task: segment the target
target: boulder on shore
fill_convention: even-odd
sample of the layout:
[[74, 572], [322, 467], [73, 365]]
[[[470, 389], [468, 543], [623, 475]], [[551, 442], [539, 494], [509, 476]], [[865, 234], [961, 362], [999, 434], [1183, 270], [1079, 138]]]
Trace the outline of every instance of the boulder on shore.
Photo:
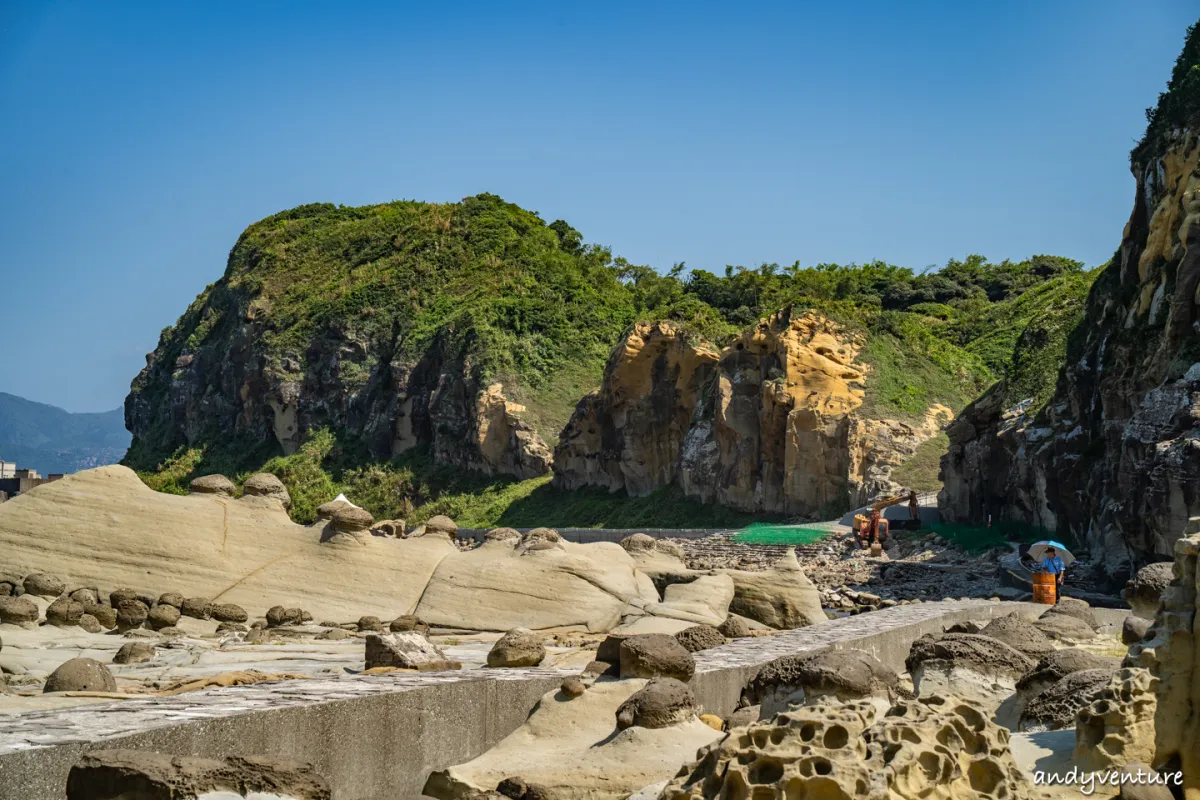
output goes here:
[[428, 671], [456, 670], [461, 668], [461, 663], [449, 660], [443, 651], [418, 632], [403, 632], [402, 633], [370, 634], [366, 637], [365, 648], [365, 660], [366, 668], [390, 667], [407, 670]]
[[152, 643], [135, 641], [122, 645], [113, 658], [113, 664], [130, 664], [141, 663], [153, 659], [156, 650]]
[[93, 659], [85, 658], [74, 658], [63, 663], [50, 674], [43, 688], [44, 693], [72, 691], [115, 692], [117, 688], [115, 680], [108, 668]]
[[685, 629], [675, 634], [675, 638], [684, 648], [693, 653], [714, 647], [720, 646], [726, 643], [725, 637], [719, 629], [708, 625], [696, 625]]
[[42, 573], [35, 573], [25, 577], [23, 584], [25, 594], [41, 597], [48, 599], [55, 598], [64, 593], [66, 589], [64, 582], [52, 576]]
[[18, 625], [26, 623], [36, 623], [40, 615], [38, 605], [28, 598], [23, 596], [17, 597], [5, 596], [0, 598], [0, 623], [4, 623]]
[[78, 626], [85, 609], [82, 604], [73, 600], [68, 595], [62, 595], [47, 607], [45, 614], [47, 623], [56, 626]]
[[616, 714], [617, 729], [622, 730], [635, 726], [653, 729], [663, 728], [696, 718], [699, 712], [692, 690], [684, 683], [673, 678], [654, 678], [619, 707]]
[[194, 478], [189, 485], [190, 492], [194, 494], [208, 494], [225, 497], [233, 497], [236, 491], [236, 485], [226, 476], [219, 474], [211, 474]]
[[692, 678], [695, 670], [695, 662], [691, 653], [672, 636], [664, 634], [642, 634], [627, 637], [620, 642], [619, 660], [621, 678], [648, 678], [669, 677], [686, 682]]
[[487, 656], [487, 666], [496, 668], [505, 667], [535, 667], [545, 658], [546, 650], [542, 636], [526, 628], [514, 628], [506, 633], [494, 644]]

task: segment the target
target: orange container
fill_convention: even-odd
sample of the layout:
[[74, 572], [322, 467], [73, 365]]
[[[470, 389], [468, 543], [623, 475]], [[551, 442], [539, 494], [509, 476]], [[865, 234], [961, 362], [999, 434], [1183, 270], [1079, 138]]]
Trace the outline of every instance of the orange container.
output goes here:
[[1052, 605], [1056, 604], [1056, 596], [1057, 592], [1056, 579], [1056, 575], [1052, 573], [1044, 573], [1041, 572], [1032, 574], [1033, 602]]

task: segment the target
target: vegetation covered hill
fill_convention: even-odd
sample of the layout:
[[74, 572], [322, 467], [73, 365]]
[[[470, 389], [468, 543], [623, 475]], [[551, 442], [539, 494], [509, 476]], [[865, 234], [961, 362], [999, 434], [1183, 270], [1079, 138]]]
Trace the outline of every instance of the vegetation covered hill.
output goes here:
[[115, 463], [123, 457], [130, 441], [129, 433], [124, 429], [121, 409], [97, 413], [71, 413], [57, 407], [32, 401], [0, 391], [0, 460], [16, 463], [18, 467], [34, 468], [43, 474], [64, 473]]
[[870, 367], [865, 408], [876, 416], [917, 417], [934, 401], [959, 409], [1013, 367], [1015, 344], [1033, 319], [1088, 283], [1081, 263], [1039, 255], [1026, 261], [991, 263], [978, 255], [923, 275], [890, 264], [727, 267], [722, 276], [677, 265], [666, 274], [616, 258], [560, 220], [547, 225], [539, 216], [487, 194], [450, 204], [399, 202], [359, 208], [309, 204], [251, 225], [233, 246], [223, 278], [207, 288], [162, 337], [151, 362], [133, 383], [125, 414], [135, 438], [126, 459], [154, 488], [183, 492], [192, 476], [217, 471], [236, 477], [262, 469], [278, 473], [293, 492], [297, 520], [313, 519], [316, 505], [343, 489], [379, 517], [420, 518], [448, 512], [465, 524], [684, 525], [739, 524], [744, 514], [698, 507], [670, 494], [637, 500], [588, 492], [562, 493], [550, 487], [548, 474], [525, 481], [484, 468], [470, 441], [480, 426], [473, 400], [484, 386], [501, 381], [506, 397], [528, 407], [521, 418], [552, 445], [581, 395], [597, 386], [610, 349], [635, 320], [669, 319], [718, 346], [749, 324], [783, 307], [815, 308], [868, 336], [862, 358]]

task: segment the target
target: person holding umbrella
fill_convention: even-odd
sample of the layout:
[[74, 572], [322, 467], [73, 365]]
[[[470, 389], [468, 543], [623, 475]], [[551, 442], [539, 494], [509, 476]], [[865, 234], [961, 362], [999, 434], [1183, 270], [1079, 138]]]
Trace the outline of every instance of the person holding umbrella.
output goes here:
[[1066, 566], [1075, 559], [1060, 543], [1053, 541], [1041, 541], [1030, 547], [1029, 556], [1037, 565], [1037, 572], [1054, 575], [1053, 584], [1055, 590], [1054, 603], [1057, 604], [1061, 586], [1064, 580]]

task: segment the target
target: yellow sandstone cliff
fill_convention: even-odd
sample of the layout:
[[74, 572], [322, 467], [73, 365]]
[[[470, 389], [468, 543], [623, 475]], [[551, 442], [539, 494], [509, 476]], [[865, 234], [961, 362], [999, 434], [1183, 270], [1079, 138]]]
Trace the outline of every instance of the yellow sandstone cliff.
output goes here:
[[555, 485], [570, 489], [595, 485], [640, 496], [677, 482], [688, 496], [744, 510], [797, 515], [838, 513], [879, 494], [900, 488], [890, 481], [890, 470], [910, 457], [918, 444], [936, 433], [953, 414], [943, 406], [934, 407], [922, 424], [871, 418], [860, 414], [870, 369], [857, 360], [866, 340], [816, 312], [780, 313], [745, 331], [719, 353], [707, 343], [691, 339], [669, 322], [637, 325], [613, 351], [601, 388], [584, 398], [562, 434], [554, 459]]

